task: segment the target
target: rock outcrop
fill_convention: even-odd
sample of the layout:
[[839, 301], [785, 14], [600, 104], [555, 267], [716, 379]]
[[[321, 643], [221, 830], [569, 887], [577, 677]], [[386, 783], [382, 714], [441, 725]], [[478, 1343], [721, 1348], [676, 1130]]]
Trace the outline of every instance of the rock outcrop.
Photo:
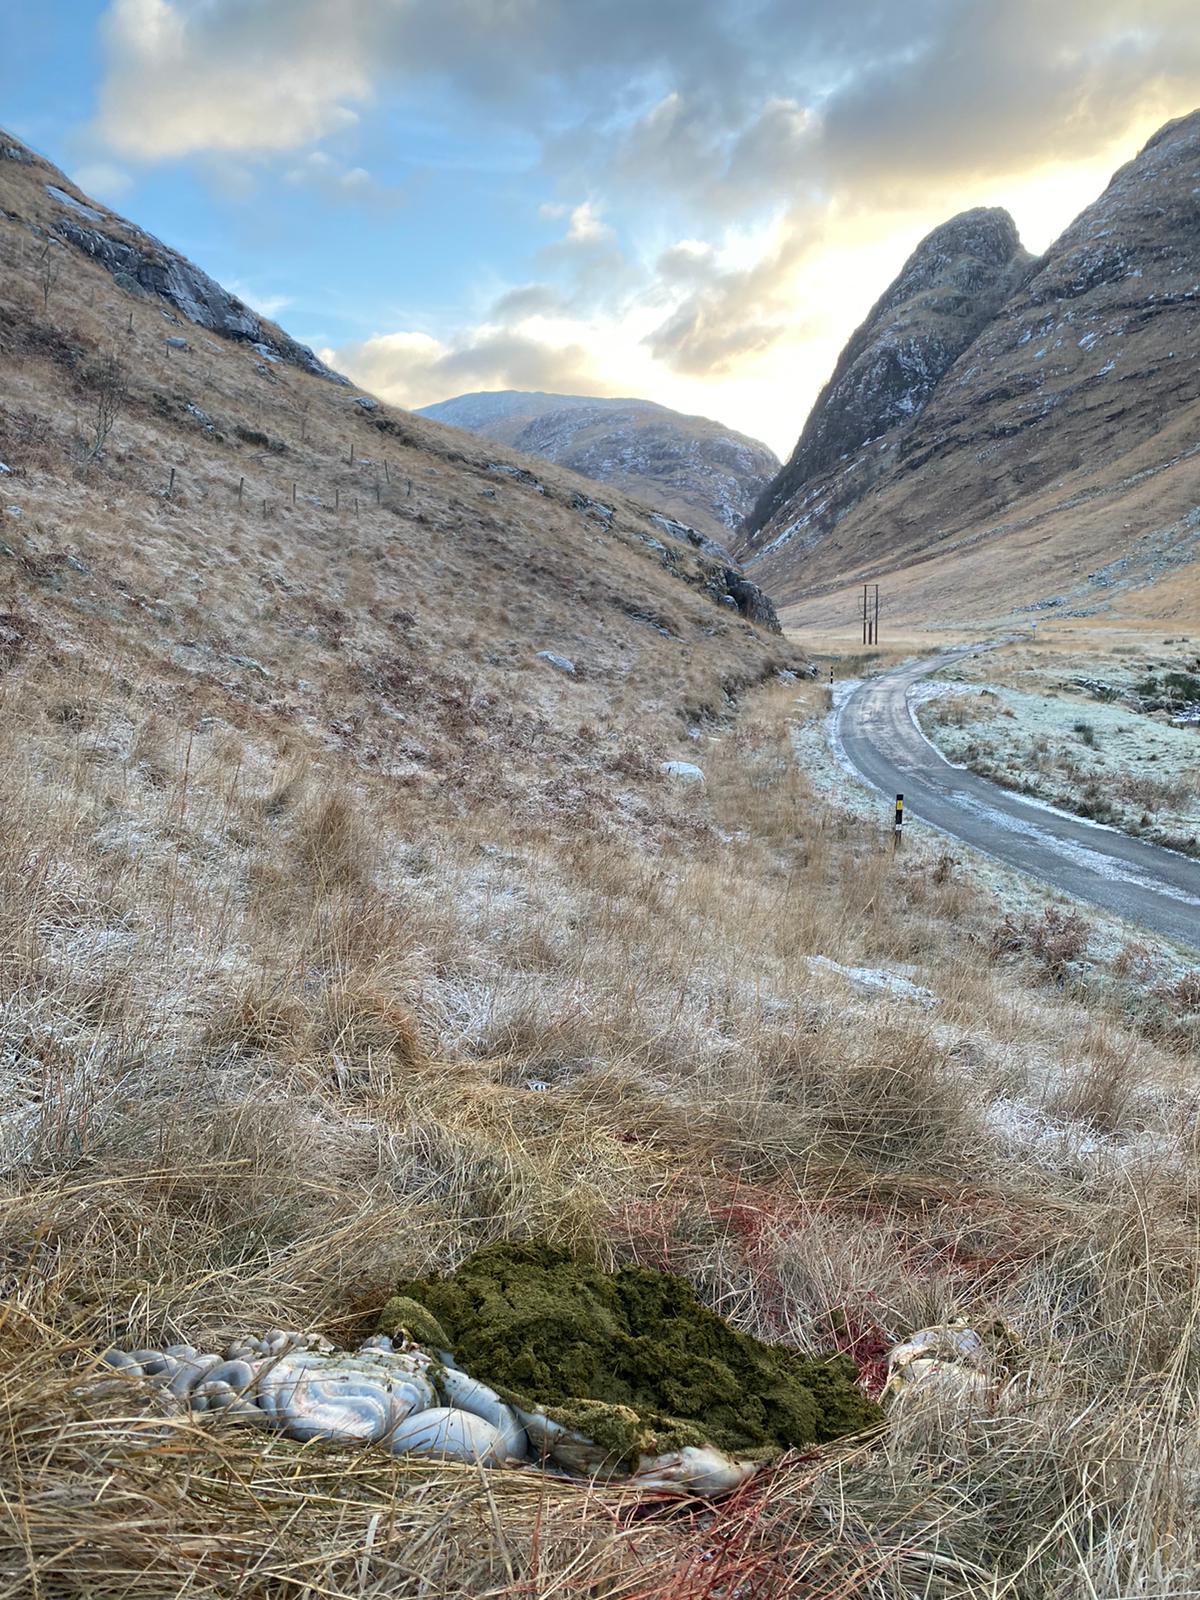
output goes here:
[[51, 204], [53, 219], [49, 226], [56, 235], [103, 266], [122, 288], [133, 294], [152, 295], [168, 303], [187, 320], [223, 338], [252, 346], [265, 362], [283, 362], [343, 385], [349, 381], [323, 364], [311, 350], [260, 316], [190, 261], [149, 234], [73, 191], [63, 175], [28, 149], [5, 135], [0, 141], [0, 159], [45, 169], [44, 196]]
[[[745, 538], [753, 575], [779, 602], [793, 604], [888, 574], [890, 594], [910, 593], [912, 614], [947, 613], [948, 603], [973, 616], [1007, 614], [1009, 607], [1061, 592], [1072, 609], [1112, 600], [1112, 562], [1121, 560], [1120, 585], [1158, 583], [1167, 565], [1192, 559], [1190, 544], [1167, 536], [1200, 498], [1200, 258], [1200, 112], [1164, 126], [1036, 263], [1027, 264], [1008, 225], [987, 212], [989, 246], [944, 279], [946, 296], [975, 283], [978, 299], [959, 325], [963, 343], [939, 337], [929, 345], [928, 373], [906, 390], [905, 339], [894, 337], [895, 360], [884, 359], [889, 327], [905, 314], [876, 311], [851, 342], [789, 462]], [[908, 304], [901, 286], [936, 234], [923, 246], [879, 306]]]
[[711, 538], [726, 540], [742, 521], [778, 468], [778, 458], [763, 444], [706, 418], [686, 416], [648, 401], [499, 391], [464, 395], [422, 409], [421, 415], [489, 437], [526, 453], [547, 459], [589, 478], [617, 486], [672, 517], [683, 520]]
[[[790, 460], [757, 500], [745, 524], [752, 537], [812, 482], [867, 444], [910, 422], [922, 410], [944, 375], [991, 319], [1034, 259], [1022, 248], [1013, 219], [1001, 209], [979, 209], [963, 213], [934, 230], [917, 247], [898, 276], [848, 342], [828, 383], [820, 394]], [[839, 503], [858, 497], [869, 485], [869, 474], [861, 474]]]

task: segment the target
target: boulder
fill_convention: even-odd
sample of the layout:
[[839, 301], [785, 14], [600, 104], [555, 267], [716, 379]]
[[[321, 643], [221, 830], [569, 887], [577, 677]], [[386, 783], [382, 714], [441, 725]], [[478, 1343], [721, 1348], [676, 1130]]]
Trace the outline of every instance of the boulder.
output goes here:
[[723, 575], [726, 591], [742, 616], [774, 633], [782, 634], [782, 629], [773, 603], [759, 586], [745, 578], [737, 568], [726, 568]]
[[537, 659], [544, 661], [559, 671], [572, 676], [577, 672], [574, 662], [564, 656], [548, 650], [544, 650], [537, 653]]
[[572, 496], [570, 503], [572, 508], [601, 522], [606, 523], [610, 522], [614, 515], [614, 508], [580, 492], [576, 492]]

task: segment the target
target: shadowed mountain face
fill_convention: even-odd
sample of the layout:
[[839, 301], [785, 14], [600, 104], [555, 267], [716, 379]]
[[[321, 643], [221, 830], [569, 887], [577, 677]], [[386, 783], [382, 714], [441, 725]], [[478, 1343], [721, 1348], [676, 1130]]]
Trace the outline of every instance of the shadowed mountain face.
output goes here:
[[545, 458], [597, 481], [618, 486], [715, 538], [729, 538], [779, 467], [778, 458], [766, 446], [706, 418], [686, 416], [647, 401], [591, 398], [516, 391], [466, 394], [422, 409], [418, 414], [492, 438], [528, 454]]
[[874, 441], [918, 415], [951, 365], [987, 324], [1033, 259], [1020, 245], [1015, 224], [1006, 212], [995, 209], [968, 211], [937, 228], [917, 247], [902, 271], [851, 338], [816, 403], [790, 460], [760, 497], [746, 523], [750, 531], [759, 530], [809, 482], [870, 441]]
[[[1030, 263], [1003, 212], [967, 213], [928, 238], [850, 344], [807, 425], [796, 452], [746, 525], [753, 575], [802, 619], [830, 609], [821, 599], [851, 583], [886, 575], [898, 608], [914, 614], [997, 615], [1050, 599], [1085, 608], [1110, 602], [1114, 590], [1150, 583], [1199, 556], [1195, 530], [1182, 521], [1196, 504], [1200, 470], [1194, 449], [1200, 389], [1200, 113], [1163, 128], [1038, 262]], [[960, 298], [962, 315], [917, 316], [921, 301]], [[938, 242], [948, 236], [971, 248], [948, 251]]]

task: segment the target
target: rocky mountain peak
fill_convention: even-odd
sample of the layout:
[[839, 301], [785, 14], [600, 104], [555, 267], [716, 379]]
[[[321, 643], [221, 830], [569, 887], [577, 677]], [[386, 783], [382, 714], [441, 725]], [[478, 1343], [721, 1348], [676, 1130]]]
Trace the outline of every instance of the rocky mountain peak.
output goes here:
[[1027, 286], [1030, 305], [1076, 300], [1125, 282], [1122, 299], [1146, 300], [1152, 292], [1171, 292], [1171, 278], [1191, 289], [1196, 276], [1196, 242], [1200, 219], [1200, 111], [1163, 126], [1134, 159], [1118, 170], [1101, 196], [1077, 218], [1051, 247], [1040, 270]]
[[349, 380], [325, 366], [309, 348], [254, 311], [188, 259], [132, 223], [82, 195], [66, 177], [37, 154], [0, 130], [0, 160], [35, 169], [45, 178], [37, 206], [48, 235], [70, 246], [105, 269], [124, 292], [163, 302], [189, 322], [223, 338], [252, 347], [265, 363], [291, 365], [344, 386]]
[[789, 462], [760, 498], [746, 523], [751, 532], [763, 528], [778, 508], [801, 490], [804, 484], [865, 444], [918, 415], [948, 368], [991, 319], [1034, 260], [1021, 246], [1014, 220], [1004, 209], [980, 209], [966, 211], [936, 228], [918, 245], [895, 279], [848, 342], [830, 380], [820, 394]]
[[[1200, 491], [1200, 453], [1195, 444], [1200, 408], [1200, 260], [1200, 111], [1166, 124], [1036, 262], [1028, 261], [1004, 213], [971, 213], [926, 239], [847, 348], [789, 464], [764, 501], [767, 520], [754, 525], [755, 577], [787, 604], [863, 577], [934, 584], [933, 563], [943, 566], [938, 594], [944, 597], [951, 568], [954, 593], [983, 616], [997, 578], [996, 545], [1006, 544], [1002, 611], [1016, 599], [1039, 605], [1045, 595], [1086, 615], [1109, 601], [1113, 585], [1151, 584], [1193, 558], [1192, 518]], [[929, 369], [908, 416], [898, 416], [907, 400], [898, 371], [915, 326]], [[943, 309], [967, 282], [978, 286], [963, 302], [987, 314], [953, 356], [954, 315]], [[1063, 568], [1078, 576], [1074, 588], [1058, 585]], [[974, 308], [964, 314], [961, 333], [977, 321]], [[973, 592], [961, 575], [974, 562]]]

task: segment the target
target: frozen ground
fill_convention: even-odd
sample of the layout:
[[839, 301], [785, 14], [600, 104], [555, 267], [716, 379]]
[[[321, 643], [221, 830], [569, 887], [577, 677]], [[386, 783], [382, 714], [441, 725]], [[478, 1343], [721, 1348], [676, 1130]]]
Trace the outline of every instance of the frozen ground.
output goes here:
[[944, 670], [913, 703], [919, 726], [950, 761], [1059, 807], [1189, 853], [1200, 851], [1200, 728], [1178, 704], [1162, 704], [1174, 684], [1190, 682], [1192, 657], [1172, 650], [1158, 660], [1141, 655], [1091, 660], [1039, 657], [1035, 649], [976, 656]]
[[[867, 783], [852, 767], [841, 746], [837, 728], [837, 713], [865, 679], [846, 679], [826, 691], [824, 709], [813, 712], [804, 696], [797, 699], [797, 716], [792, 728], [792, 742], [798, 764], [815, 790], [843, 814], [851, 816], [878, 835], [881, 849], [889, 847], [893, 812], [892, 802]], [[910, 813], [905, 822], [904, 849], [935, 872], [942, 862], [993, 898], [997, 921], [1009, 914], [1019, 917], [1041, 916], [1048, 908], [1079, 904], [1065, 895], [946, 834]], [[1094, 905], [1081, 906], [1092, 932], [1087, 953], [1080, 965], [1079, 977], [1108, 986], [1113, 962], [1120, 967], [1135, 947], [1143, 982], [1169, 984], [1191, 970], [1195, 964], [1169, 940], [1159, 938]], [[972, 664], [986, 663], [987, 656], [972, 659]]]

